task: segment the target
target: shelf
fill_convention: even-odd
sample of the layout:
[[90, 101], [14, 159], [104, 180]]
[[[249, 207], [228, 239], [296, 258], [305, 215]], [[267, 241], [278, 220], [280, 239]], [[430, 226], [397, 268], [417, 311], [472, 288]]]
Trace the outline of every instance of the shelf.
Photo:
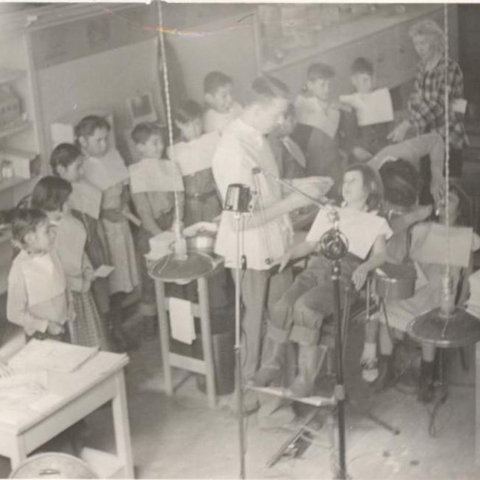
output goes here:
[[6, 83], [13, 82], [25, 76], [26, 76], [26, 71], [17, 69], [0, 69], [0, 84], [4, 84]]
[[19, 133], [28, 129], [32, 126], [32, 122], [28, 120], [24, 121], [21, 121], [21, 123], [17, 123], [4, 129], [0, 130], [0, 138], [2, 138]]

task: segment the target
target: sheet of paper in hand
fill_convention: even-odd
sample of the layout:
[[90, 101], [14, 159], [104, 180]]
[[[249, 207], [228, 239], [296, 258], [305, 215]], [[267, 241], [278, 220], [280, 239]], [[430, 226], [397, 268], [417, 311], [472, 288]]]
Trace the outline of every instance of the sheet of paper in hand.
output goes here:
[[[339, 230], [347, 237], [349, 244], [349, 252], [357, 256], [362, 259], [366, 258], [378, 236], [383, 234], [388, 238], [392, 233], [385, 219], [373, 213], [368, 213], [346, 208], [338, 209], [339, 215]], [[321, 209], [318, 214], [307, 236], [306, 241], [311, 242], [319, 242], [323, 234], [334, 227], [334, 226], [329, 214], [326, 209]]]
[[350, 95], [341, 96], [340, 100], [351, 105], [355, 108], [359, 127], [360, 126], [366, 126], [394, 121], [393, 106], [389, 90], [386, 88], [379, 89], [367, 94], [361, 94], [357, 93]]
[[416, 226], [412, 232], [412, 243], [411, 256], [414, 260], [425, 263], [433, 263], [446, 265], [448, 261], [451, 266], [460, 267], [468, 267], [472, 250], [473, 240], [473, 229], [469, 227], [448, 227], [444, 225], [433, 223], [424, 223]]

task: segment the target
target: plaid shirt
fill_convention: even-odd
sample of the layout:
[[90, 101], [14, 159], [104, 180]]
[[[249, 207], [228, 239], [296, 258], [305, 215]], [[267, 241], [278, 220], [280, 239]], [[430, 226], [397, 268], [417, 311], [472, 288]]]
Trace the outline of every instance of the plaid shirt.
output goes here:
[[[438, 132], [445, 140], [445, 61], [443, 57], [432, 70], [427, 71], [424, 66], [420, 65], [415, 76], [414, 91], [409, 99], [408, 105], [410, 122], [417, 130], [418, 134], [433, 132]], [[449, 142], [451, 147], [461, 149], [467, 141], [463, 120], [464, 115], [453, 111], [452, 104], [454, 100], [463, 98], [463, 75], [459, 66], [454, 60], [448, 58], [448, 86], [450, 90], [449, 99]]]

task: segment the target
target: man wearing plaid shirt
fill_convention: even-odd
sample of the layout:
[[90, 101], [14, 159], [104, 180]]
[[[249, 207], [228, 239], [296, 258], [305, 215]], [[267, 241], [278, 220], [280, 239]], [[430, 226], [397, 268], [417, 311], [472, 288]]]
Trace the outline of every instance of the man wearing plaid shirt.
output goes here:
[[433, 20], [426, 20], [414, 26], [410, 33], [421, 62], [418, 68], [414, 84], [414, 90], [408, 101], [408, 118], [399, 124], [389, 136], [391, 140], [397, 142], [403, 140], [408, 130], [413, 127], [418, 135], [424, 133], [437, 132], [446, 140], [445, 115], [445, 96], [446, 80], [448, 84], [449, 152], [450, 175], [456, 177], [461, 176], [462, 166], [462, 149], [467, 140], [463, 121], [466, 103], [463, 99], [463, 75], [458, 64], [450, 58], [445, 59], [443, 32]]

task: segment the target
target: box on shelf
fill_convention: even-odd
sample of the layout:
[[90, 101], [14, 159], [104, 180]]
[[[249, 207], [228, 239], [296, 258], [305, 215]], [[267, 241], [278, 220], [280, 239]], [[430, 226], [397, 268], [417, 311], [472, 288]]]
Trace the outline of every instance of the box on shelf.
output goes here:
[[0, 87], [0, 129], [4, 129], [20, 121], [22, 117], [21, 106], [21, 100], [20, 98], [9, 85], [4, 85]]
[[0, 161], [7, 161], [11, 163], [13, 167], [13, 172], [15, 177], [28, 179], [34, 177], [40, 173], [41, 166], [40, 157], [37, 153], [10, 148], [2, 148], [0, 151]]

